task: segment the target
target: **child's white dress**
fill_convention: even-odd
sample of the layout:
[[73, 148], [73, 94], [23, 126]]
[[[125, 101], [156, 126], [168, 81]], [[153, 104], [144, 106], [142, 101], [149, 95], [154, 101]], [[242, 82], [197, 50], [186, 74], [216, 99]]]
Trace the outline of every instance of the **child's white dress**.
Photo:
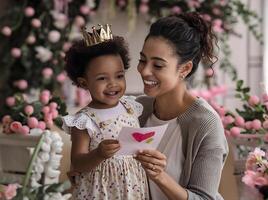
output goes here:
[[[73, 194], [74, 199], [85, 200], [93, 199], [96, 200], [138, 200], [149, 199], [149, 193], [146, 175], [140, 163], [131, 156], [114, 156], [111, 158], [107, 159], [90, 172], [81, 173], [76, 179], [77, 186], [75, 188]], [[116, 139], [122, 127], [126, 126], [133, 127], [139, 127], [139, 123], [138, 118], [141, 114], [143, 109], [141, 104], [137, 103], [133, 98], [124, 96], [120, 99], [120, 103], [116, 107], [107, 109], [94, 109], [87, 106], [74, 115], [68, 115], [63, 118], [65, 123], [64, 127], [75, 127], [81, 130], [87, 129], [91, 140], [89, 149], [92, 150], [98, 147], [99, 143], [105, 139]]]

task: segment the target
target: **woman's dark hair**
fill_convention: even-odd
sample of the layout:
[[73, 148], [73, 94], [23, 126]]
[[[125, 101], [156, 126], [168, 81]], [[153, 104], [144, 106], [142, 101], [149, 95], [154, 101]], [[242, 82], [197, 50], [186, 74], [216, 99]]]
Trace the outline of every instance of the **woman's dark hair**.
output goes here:
[[129, 67], [129, 60], [130, 62], [128, 47], [123, 37], [115, 36], [114, 36], [112, 40], [109, 40], [93, 46], [86, 46], [86, 43], [82, 40], [77, 41], [73, 43], [72, 47], [66, 52], [65, 60], [66, 62], [65, 69], [67, 73], [70, 78], [74, 83], [74, 84], [78, 85], [77, 78], [79, 77], [83, 77], [87, 67], [92, 60], [97, 57], [105, 55], [119, 55], [123, 61], [124, 69], [128, 69]]
[[213, 53], [214, 42], [217, 46], [217, 39], [211, 30], [211, 26], [206, 23], [199, 14], [194, 12], [190, 12], [174, 16], [165, 17], [158, 20], [154, 23], [151, 26], [149, 33], [146, 38], [147, 39], [150, 37], [162, 37], [171, 43], [176, 51], [180, 59], [180, 64], [192, 60], [193, 64], [192, 71], [186, 76], [189, 77], [197, 70], [199, 63], [201, 59], [211, 67], [217, 61], [217, 57]]

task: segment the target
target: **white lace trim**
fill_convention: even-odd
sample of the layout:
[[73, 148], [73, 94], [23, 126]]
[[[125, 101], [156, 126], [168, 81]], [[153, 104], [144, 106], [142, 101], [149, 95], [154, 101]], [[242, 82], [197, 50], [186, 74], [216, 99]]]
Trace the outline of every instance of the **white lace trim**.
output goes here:
[[93, 123], [92, 121], [86, 114], [82, 113], [77, 113], [79, 114], [72, 115], [68, 115], [63, 117], [63, 125], [62, 127], [66, 133], [70, 134], [70, 129], [71, 127], [75, 127], [80, 130], [88, 130], [89, 135], [92, 131], [93, 127]]

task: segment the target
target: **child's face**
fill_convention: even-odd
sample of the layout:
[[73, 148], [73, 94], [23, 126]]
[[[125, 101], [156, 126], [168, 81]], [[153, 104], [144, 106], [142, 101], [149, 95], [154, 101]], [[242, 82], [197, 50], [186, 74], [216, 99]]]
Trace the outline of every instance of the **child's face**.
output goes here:
[[85, 77], [83, 78], [85, 89], [88, 89], [90, 92], [92, 97], [92, 101], [90, 104], [91, 107], [98, 108], [110, 108], [115, 106], [123, 95], [125, 91], [126, 87], [125, 74], [124, 66], [121, 57], [118, 55], [103, 55], [105, 56], [100, 56], [92, 60], [89, 64], [86, 71]]

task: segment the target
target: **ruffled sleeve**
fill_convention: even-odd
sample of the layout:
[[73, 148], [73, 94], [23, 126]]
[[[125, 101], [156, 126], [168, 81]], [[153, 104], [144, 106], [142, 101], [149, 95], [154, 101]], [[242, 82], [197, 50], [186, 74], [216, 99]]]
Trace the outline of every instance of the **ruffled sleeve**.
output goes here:
[[143, 110], [143, 107], [141, 103], [140, 105], [140, 103], [136, 101], [136, 97], [134, 96], [123, 96], [122, 99], [128, 103], [134, 111], [134, 114], [138, 117], [142, 114]]
[[63, 125], [62, 127], [67, 134], [70, 134], [71, 127], [75, 127], [80, 130], [87, 130], [90, 136], [92, 135], [94, 123], [92, 121], [85, 113], [78, 113], [74, 115], [67, 115], [63, 117]]

